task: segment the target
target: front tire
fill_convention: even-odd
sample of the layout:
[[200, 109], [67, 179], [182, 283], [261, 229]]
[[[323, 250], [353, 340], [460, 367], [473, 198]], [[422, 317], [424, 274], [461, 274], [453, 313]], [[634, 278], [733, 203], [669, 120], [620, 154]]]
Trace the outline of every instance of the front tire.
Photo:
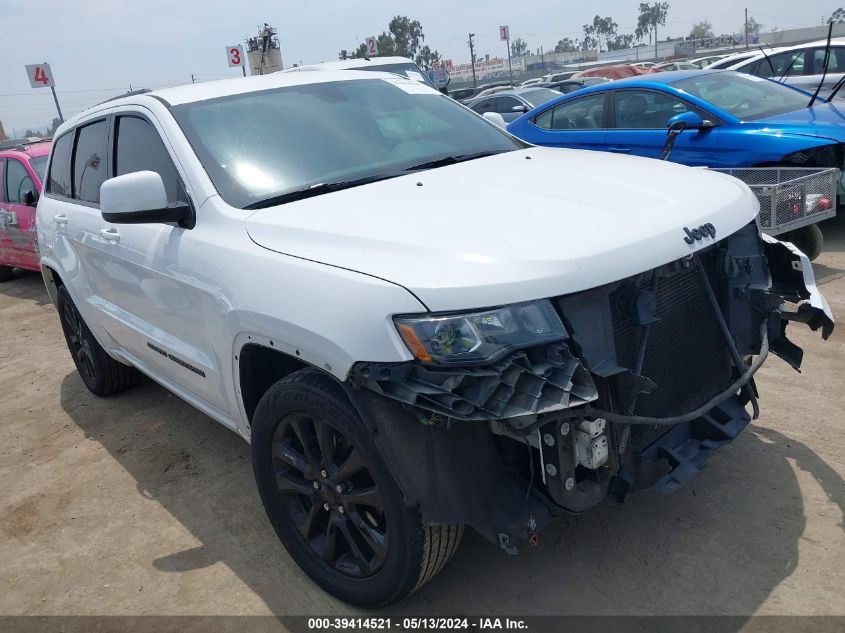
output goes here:
[[5, 282], [11, 280], [13, 277], [13, 268], [9, 266], [0, 266], [0, 282]]
[[822, 253], [824, 240], [822, 231], [817, 224], [811, 224], [804, 227], [789, 232], [784, 239], [792, 243], [808, 257], [812, 262]]
[[78, 371], [87, 388], [97, 396], [106, 396], [124, 390], [134, 385], [138, 379], [138, 373], [136, 369], [118, 362], [109, 356], [95, 338], [75, 306], [66, 288], [63, 284], [57, 290], [57, 306], [67, 345]]
[[459, 545], [463, 531], [463, 525], [423, 526], [418, 511], [405, 505], [401, 493], [366, 428], [339, 385], [330, 376], [308, 368], [289, 375], [270, 388], [257, 407], [252, 424], [252, 452], [254, 472], [263, 504], [278, 536], [301, 569], [322, 588], [343, 601], [363, 607], [378, 607], [397, 601], [423, 585], [447, 563]]

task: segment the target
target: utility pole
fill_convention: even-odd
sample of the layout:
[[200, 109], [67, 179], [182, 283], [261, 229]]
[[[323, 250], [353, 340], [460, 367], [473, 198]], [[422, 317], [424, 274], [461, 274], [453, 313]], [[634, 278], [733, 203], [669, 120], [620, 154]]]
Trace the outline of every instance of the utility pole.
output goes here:
[[473, 82], [473, 87], [477, 87], [477, 83], [475, 67], [475, 58], [473, 38], [475, 34], [469, 32], [469, 38], [468, 45], [470, 50], [471, 56], [471, 63]]
[[746, 7], [745, 12], [745, 28], [744, 26], [745, 34], [745, 48], [748, 49], [749, 47], [749, 39], [748, 16], [748, 11]]

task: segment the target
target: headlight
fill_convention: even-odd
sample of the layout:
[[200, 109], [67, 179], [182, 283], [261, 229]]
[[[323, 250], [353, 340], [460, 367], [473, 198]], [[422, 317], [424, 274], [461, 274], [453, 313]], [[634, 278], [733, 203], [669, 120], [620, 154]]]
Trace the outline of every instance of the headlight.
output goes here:
[[495, 360], [511, 350], [564, 339], [568, 336], [565, 327], [549, 301], [542, 300], [475, 312], [448, 315], [404, 316], [394, 318], [397, 329], [408, 348], [417, 359], [424, 362], [459, 364], [476, 363]]

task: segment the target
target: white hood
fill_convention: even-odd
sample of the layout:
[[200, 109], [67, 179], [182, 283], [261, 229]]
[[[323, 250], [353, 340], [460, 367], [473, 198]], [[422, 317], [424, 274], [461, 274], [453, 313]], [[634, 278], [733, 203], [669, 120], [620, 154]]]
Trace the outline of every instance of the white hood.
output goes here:
[[252, 240], [270, 250], [364, 273], [397, 283], [412, 292], [432, 311], [485, 307], [570, 293], [615, 281], [677, 259], [714, 242], [709, 235], [689, 245], [684, 229], [713, 224], [718, 241], [753, 220], [759, 208], [750, 189], [732, 177], [666, 162], [597, 152], [543, 148], [533, 148], [444, 167], [260, 210], [245, 219], [246, 228]]

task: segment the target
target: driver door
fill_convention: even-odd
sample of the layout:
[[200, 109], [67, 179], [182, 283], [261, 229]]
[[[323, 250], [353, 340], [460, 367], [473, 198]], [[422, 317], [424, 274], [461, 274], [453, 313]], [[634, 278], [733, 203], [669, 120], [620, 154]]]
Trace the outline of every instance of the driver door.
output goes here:
[[[713, 120], [713, 116], [674, 96], [654, 90], [617, 90], [612, 92], [613, 109], [606, 139], [607, 150], [611, 152], [655, 158], [659, 157], [667, 137], [667, 121], [674, 116], [689, 111], [696, 111], [705, 119]], [[694, 166], [718, 166], [718, 127], [712, 127], [701, 130], [687, 130], [680, 134], [676, 140], [669, 159], [673, 162]]]
[[39, 265], [35, 220], [35, 205], [32, 200], [27, 204], [27, 193], [36, 196], [37, 190], [33, 176], [27, 166], [16, 157], [9, 157], [0, 162], [0, 175], [3, 181], [0, 199], [0, 265], [14, 266], [38, 271]]

